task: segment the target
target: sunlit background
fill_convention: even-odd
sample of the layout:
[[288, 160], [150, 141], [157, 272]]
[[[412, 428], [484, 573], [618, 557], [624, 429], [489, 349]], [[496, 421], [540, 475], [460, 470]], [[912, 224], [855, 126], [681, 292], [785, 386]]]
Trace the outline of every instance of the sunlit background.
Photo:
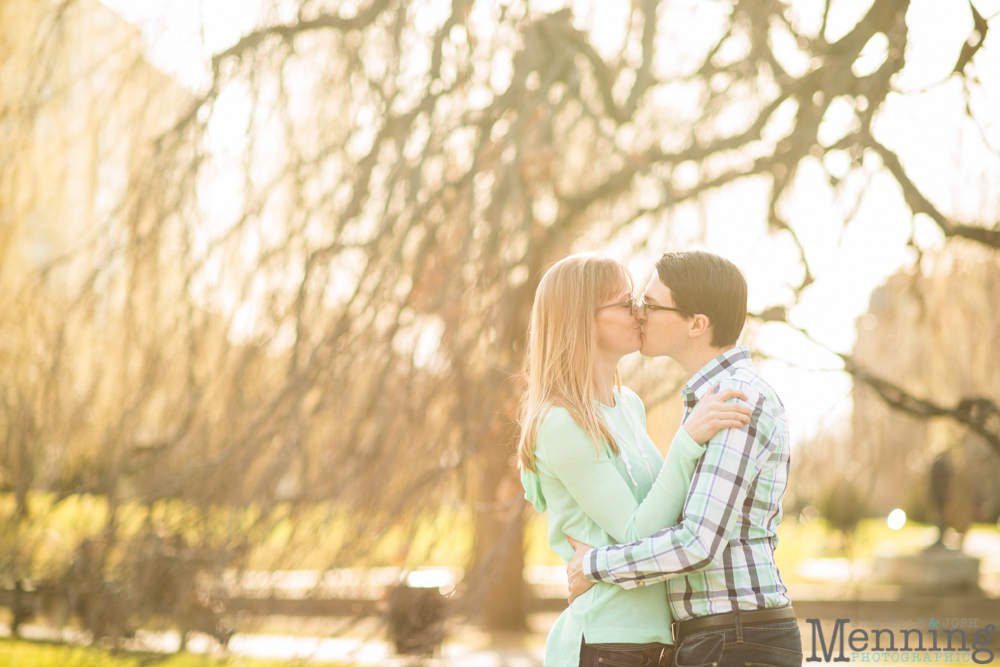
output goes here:
[[[934, 544], [976, 571], [947, 583], [962, 614], [1000, 619], [1000, 315], [1000, 60], [995, 29], [1000, 0], [831, 0], [442, 1], [206, 0], [0, 0], [0, 379], [0, 585], [0, 612], [10, 635], [82, 645], [380, 664], [428, 648], [454, 664], [540, 664], [540, 641], [565, 602], [563, 562], [545, 544], [545, 518], [526, 508], [511, 456], [524, 332], [535, 287], [547, 266], [572, 252], [595, 251], [622, 261], [642, 286], [661, 252], [701, 247], [734, 260], [749, 280], [751, 313], [743, 338], [787, 407], [793, 443], [793, 468], [778, 559], [801, 614], [844, 615], [840, 600], [877, 600], [933, 616], [932, 592], [904, 579], [900, 563]], [[680, 423], [682, 371], [669, 360], [625, 359], [624, 379], [646, 402], [650, 435], [664, 451]], [[426, 627], [414, 629], [399, 620], [416, 607], [427, 610]], [[12, 639], [0, 654], [44, 662]]]
[[[905, 15], [912, 47], [879, 120], [880, 139], [904, 156], [909, 174], [934, 201], [965, 219], [997, 220], [997, 148], [1000, 144], [1000, 125], [993, 120], [1000, 109], [1000, 68], [986, 57], [977, 61], [976, 78], [984, 85], [977, 91], [983, 126], [974, 128], [966, 121], [961, 82], [949, 75], [974, 26], [970, 11], [944, 11], [938, 2], [913, 2]], [[855, 340], [857, 319], [867, 311], [870, 293], [890, 275], [915, 263], [917, 251], [941, 250], [945, 236], [926, 216], [912, 216], [895, 184], [871, 166], [863, 202], [834, 200], [819, 164], [808, 164], [785, 211], [794, 222], [817, 282], [792, 307], [789, 318], [832, 351], [849, 352]], [[652, 236], [646, 248], [635, 251], [636, 238], [648, 232], [642, 229], [616, 242], [587, 245], [627, 263], [640, 284], [644, 284], [659, 253], [679, 247], [706, 248], [736, 261], [749, 278], [751, 310], [759, 312], [775, 304], [790, 303], [789, 286], [800, 279], [796, 250], [780, 236], [766, 233], [766, 189], [749, 182], [673, 210], [669, 235]], [[108, 0], [103, 3], [141, 31], [145, 56], [191, 91], [204, 91], [211, 83], [211, 56], [228, 48], [264, 18], [292, 21], [298, 3], [271, 5], [260, 0], [235, 1], [169, 0], [142, 2]], [[781, 326], [763, 326], [756, 341], [759, 349], [776, 359], [763, 365], [789, 408], [795, 441], [815, 437], [820, 429], [841, 428], [851, 415], [851, 380], [846, 374], [825, 372], [839, 369], [838, 359]], [[587, 34], [598, 53], [611, 60], [626, 47], [630, 7], [627, 3], [599, 2], [533, 2], [530, 11], [541, 14], [572, 6], [575, 26]], [[232, 100], [212, 116], [219, 129], [211, 134], [211, 151], [222, 154], [239, 147], [250, 99]], [[871, 2], [832, 2], [825, 35], [831, 43], [846, 34], [869, 9]], [[818, 138], [831, 145], [856, 121], [850, 104], [841, 97], [827, 112]], [[681, 18], [711, 26], [728, 11], [725, 3], [671, 2], [670, 6]], [[889, 41], [878, 36], [867, 43], [851, 70], [860, 76], [872, 73], [885, 61]], [[803, 73], [810, 65], [792, 40], [774, 39], [774, 55], [790, 72]], [[822, 2], [791, 2], [790, 6], [798, 28], [814, 33], [822, 19]], [[414, 21], [436, 27], [448, 13], [445, 3], [414, 3]], [[666, 27], [665, 35], [679, 52], [696, 51], [702, 38], [696, 31]], [[844, 156], [828, 155], [822, 166], [840, 176], [849, 168]], [[221, 186], [205, 202], [225, 210], [231, 193]], [[978, 3], [979, 11], [988, 18], [1000, 10], [1000, 3]], [[948, 178], [940, 178], [941, 164], [955, 165]], [[488, 16], [475, 29], [490, 31]]]

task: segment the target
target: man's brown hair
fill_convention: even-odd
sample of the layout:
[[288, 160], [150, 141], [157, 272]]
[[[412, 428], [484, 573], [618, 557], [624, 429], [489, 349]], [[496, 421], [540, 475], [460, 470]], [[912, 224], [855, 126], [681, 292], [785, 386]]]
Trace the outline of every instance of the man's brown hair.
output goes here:
[[[738, 267], [723, 257], [703, 251], [687, 251], [685, 252], [665, 253], [655, 264], [660, 281], [670, 289], [675, 307], [707, 316], [712, 326], [712, 347], [736, 345], [746, 319], [748, 290], [745, 277]], [[687, 319], [692, 316], [679, 313]]]

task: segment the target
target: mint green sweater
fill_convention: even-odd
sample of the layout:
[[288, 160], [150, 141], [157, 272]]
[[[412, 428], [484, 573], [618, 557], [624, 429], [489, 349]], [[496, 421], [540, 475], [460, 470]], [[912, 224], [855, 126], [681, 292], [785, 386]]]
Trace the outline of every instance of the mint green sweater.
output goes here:
[[[615, 390], [616, 406], [601, 408], [611, 420], [612, 430], [624, 455], [614, 456], [603, 442], [599, 453], [592, 440], [565, 408], [550, 408], [540, 425], [535, 447], [537, 473], [522, 468], [521, 477], [527, 498], [540, 513], [548, 512], [548, 537], [551, 548], [568, 563], [575, 551], [566, 540], [567, 535], [593, 547], [634, 542], [678, 523], [694, 468], [705, 450], [681, 428], [675, 436], [665, 462], [647, 434], [644, 406], [636, 393], [623, 387], [620, 393]], [[597, 583], [559, 616], [546, 641], [545, 667], [577, 667], [583, 638], [589, 643], [673, 643], [670, 628], [671, 619], [663, 582], [629, 590], [614, 585]], [[642, 451], [637, 451], [632, 424], [638, 431]]]

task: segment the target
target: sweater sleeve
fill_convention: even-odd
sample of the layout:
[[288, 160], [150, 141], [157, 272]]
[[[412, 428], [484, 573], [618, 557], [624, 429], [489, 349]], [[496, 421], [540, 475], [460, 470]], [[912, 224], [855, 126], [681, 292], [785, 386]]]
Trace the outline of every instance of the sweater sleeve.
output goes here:
[[660, 508], [657, 512], [639, 512], [637, 519], [637, 533], [640, 539], [650, 536], [658, 531], [678, 524], [684, 504], [686, 500], [695, 467], [705, 452], [705, 446], [697, 443], [688, 435], [684, 429], [680, 427], [672, 442], [663, 465], [650, 491], [640, 507]]
[[606, 445], [602, 442], [599, 448], [565, 408], [553, 408], [546, 416], [539, 432], [536, 457], [547, 473], [559, 480], [582, 510], [611, 537], [620, 542], [634, 541], [676, 524], [685, 500], [693, 469], [705, 450], [680, 431], [672, 444], [666, 460], [651, 490], [642, 503], [637, 503], [627, 483], [619, 473]]
[[[779, 446], [783, 435], [770, 411], [765, 407], [766, 399], [750, 385], [732, 379], [719, 382], [720, 389], [733, 387], [740, 389], [747, 395], [753, 408], [750, 425], [721, 431], [710, 440], [705, 457], [694, 480], [686, 507], [684, 521], [675, 527], [666, 529], [635, 543], [588, 550], [584, 562], [584, 574], [592, 581], [613, 583], [630, 588], [700, 571], [713, 565], [730, 542], [750, 493], [764, 493], [756, 487], [760, 463], [770, 451]], [[753, 564], [752, 552], [749, 563]]]

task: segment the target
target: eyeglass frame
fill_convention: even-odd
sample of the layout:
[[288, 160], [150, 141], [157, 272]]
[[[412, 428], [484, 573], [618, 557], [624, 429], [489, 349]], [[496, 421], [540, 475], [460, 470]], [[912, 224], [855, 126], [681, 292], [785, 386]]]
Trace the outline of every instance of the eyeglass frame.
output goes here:
[[645, 302], [644, 293], [642, 293], [637, 301], [635, 296], [631, 296], [628, 300], [621, 302], [601, 306], [596, 309], [598, 311], [608, 308], [628, 306], [629, 311], [631, 316], [635, 316], [636, 312], [641, 309], [644, 315], [646, 310], [655, 310], [670, 311], [692, 315], [698, 314], [691, 310], [672, 307], [661, 306]]

